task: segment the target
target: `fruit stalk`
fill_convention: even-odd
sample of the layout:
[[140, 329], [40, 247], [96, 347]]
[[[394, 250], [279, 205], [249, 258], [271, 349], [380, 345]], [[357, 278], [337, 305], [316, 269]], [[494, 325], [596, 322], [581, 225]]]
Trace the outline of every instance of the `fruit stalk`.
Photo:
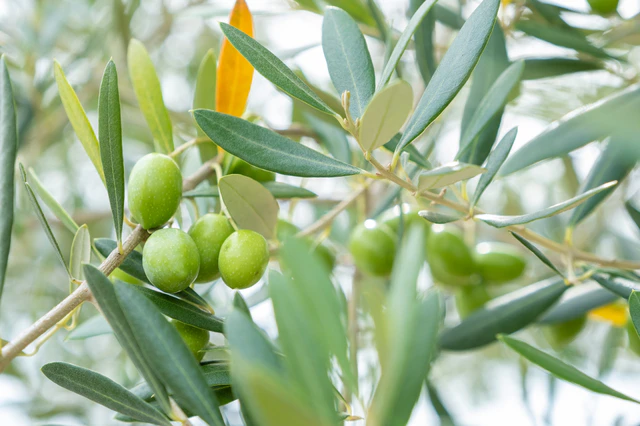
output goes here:
[[[0, 356], [0, 373], [8, 366], [11, 361], [21, 353], [24, 349], [70, 313], [75, 308], [93, 297], [85, 280], [72, 293], [20, 334], [17, 338], [5, 345], [2, 349]], [[148, 232], [138, 225], [126, 239], [123, 243], [123, 254], [119, 253], [117, 247], [99, 266], [100, 271], [107, 275], [111, 273], [120, 265], [127, 255], [133, 251], [136, 247], [148, 237]], [[210, 176], [214, 170], [215, 158], [205, 163], [192, 175], [183, 180], [183, 191], [189, 191]]]

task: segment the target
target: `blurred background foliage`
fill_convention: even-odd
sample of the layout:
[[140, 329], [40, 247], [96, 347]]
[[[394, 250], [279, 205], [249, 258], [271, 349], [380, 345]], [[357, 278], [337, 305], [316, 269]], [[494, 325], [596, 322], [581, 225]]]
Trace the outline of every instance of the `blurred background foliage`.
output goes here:
[[[132, 36], [142, 41], [149, 50], [161, 80], [164, 99], [173, 121], [176, 146], [196, 136], [191, 109], [197, 68], [209, 48], [218, 53], [222, 37], [217, 22], [227, 17], [233, 1], [142, 0], [10, 0], [0, 3], [0, 52], [6, 54], [17, 96], [20, 140], [19, 161], [34, 169], [45, 187], [72, 215], [77, 223], [89, 225], [92, 237], [113, 237], [111, 215], [105, 190], [67, 120], [53, 76], [53, 59], [60, 62], [95, 128], [99, 85], [105, 63], [112, 57], [120, 72], [125, 163], [127, 174], [136, 160], [152, 149], [153, 142], [126, 75], [126, 49]], [[640, 0], [621, 0], [618, 13], [604, 17], [589, 13], [586, 0], [555, 1], [552, 7], [535, 0], [504, 1], [499, 20], [506, 34], [510, 60], [554, 56], [584, 59], [585, 71], [546, 79], [549, 68], [538, 75], [533, 67], [506, 111], [501, 134], [518, 125], [520, 130], [514, 151], [555, 119], [638, 81], [640, 69]], [[529, 368], [498, 344], [476, 352], [443, 356], [432, 373], [434, 387], [459, 424], [522, 424], [545, 421], [555, 424], [634, 424], [640, 413], [633, 405], [606, 398], [597, 400], [586, 391], [548, 379], [543, 372]], [[3, 424], [114, 425], [107, 410], [61, 390], [43, 377], [38, 368], [46, 362], [61, 359], [99, 371], [127, 387], [138, 381], [135, 371], [111, 334], [78, 341], [61, 331], [33, 357], [18, 359], [0, 379], [0, 418]], [[407, 11], [414, 1], [372, 0], [313, 1], [249, 0], [256, 24], [255, 38], [304, 75], [316, 87], [333, 94], [320, 46], [322, 3], [342, 6], [361, 24], [377, 70], [383, 66], [385, 44], [393, 41], [407, 23]], [[68, 294], [68, 281], [28, 204], [22, 187], [18, 184], [17, 211], [9, 269], [0, 315], [0, 337], [8, 340]], [[574, 195], [600, 152], [601, 146], [594, 142], [564, 158], [553, 160], [498, 182], [487, 191], [482, 203], [493, 211], [511, 214], [535, 210]], [[623, 330], [609, 321], [591, 321], [575, 343], [563, 350], [561, 357], [582, 369], [607, 378], [614, 387], [632, 389], [640, 374], [637, 356], [627, 350]], [[575, 234], [576, 245], [609, 257], [639, 258], [638, 232], [620, 206], [638, 190], [637, 171]], [[306, 128], [291, 101], [256, 73], [247, 110], [272, 128], [298, 130]], [[385, 188], [373, 187], [366, 203], [339, 216], [331, 232], [332, 246], [338, 250], [340, 263], [335, 273], [340, 280], [349, 281], [354, 271], [343, 244], [350, 226], [364, 219], [385, 193]], [[310, 223], [351, 190], [340, 180], [322, 180], [308, 185], [321, 196], [315, 200], [283, 205], [300, 227]], [[454, 29], [478, 2], [474, 0], [440, 0], [435, 33], [436, 58], [442, 55], [455, 33]], [[535, 37], [535, 24], [579, 32], [595, 46], [605, 47], [626, 60], [603, 62], [591, 52], [572, 49], [560, 40], [554, 45]], [[432, 163], [448, 162], [456, 152], [464, 103], [459, 101], [449, 108], [439, 128]], [[430, 403], [425, 399], [414, 414], [415, 425], [447, 419], [434, 392]], [[419, 93], [424, 87], [413, 50], [406, 52], [400, 71]], [[231, 291], [215, 284], [204, 291], [220, 316], [230, 309]], [[562, 216], [531, 225], [537, 232], [561, 240], [565, 227]], [[499, 290], [504, 292], [549, 274], [542, 266], [534, 263], [522, 280]], [[47, 212], [64, 253], [68, 253], [73, 236]], [[256, 318], [269, 331], [275, 331], [268, 303], [255, 306]], [[196, 150], [182, 157], [184, 175], [201, 164]], [[478, 241], [504, 239], [509, 236], [479, 226]], [[376, 359], [361, 353], [361, 369], [376, 374]], [[362, 346], [371, 345], [371, 334], [363, 324]], [[225, 410], [231, 421], [238, 416], [237, 408], [232, 403]], [[96, 314], [93, 306], [85, 306], [81, 322]], [[259, 288], [247, 296], [257, 302], [263, 297]], [[532, 332], [542, 347], [548, 346], [537, 329]], [[495, 410], [500, 408], [504, 419], [495, 419]], [[386, 18], [386, 24], [378, 20], [380, 10]], [[468, 89], [457, 98], [466, 99]]]

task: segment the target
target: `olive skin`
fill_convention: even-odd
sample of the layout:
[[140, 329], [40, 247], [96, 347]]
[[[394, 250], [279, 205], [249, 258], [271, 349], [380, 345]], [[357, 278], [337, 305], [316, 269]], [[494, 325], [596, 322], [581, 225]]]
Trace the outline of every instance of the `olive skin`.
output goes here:
[[230, 222], [224, 215], [210, 213], [201, 217], [193, 224], [188, 233], [191, 237], [197, 246], [200, 258], [200, 266], [199, 273], [196, 279], [195, 283], [204, 283], [209, 282], [219, 277], [218, 259], [221, 247], [224, 242], [234, 231]]
[[637, 355], [640, 355], [640, 337], [637, 332], [630, 318], [629, 318], [627, 322], [625, 327], [627, 332], [628, 337], [629, 349]]
[[543, 328], [543, 332], [547, 340], [554, 349], [561, 349], [573, 341], [583, 329], [588, 321], [585, 315], [571, 320], [560, 323], [548, 325]]
[[232, 289], [244, 289], [250, 287], [258, 282], [263, 275], [267, 267], [269, 260], [269, 252], [267, 243], [264, 237], [258, 233], [250, 230], [239, 230], [230, 235], [224, 242], [221, 248], [218, 263], [221, 276], [224, 282]]
[[519, 251], [508, 244], [494, 243], [482, 243], [477, 245], [474, 251], [474, 259], [478, 272], [487, 284], [502, 284], [519, 278], [523, 273], [526, 267], [526, 261]]
[[606, 15], [614, 13], [617, 9], [619, 0], [587, 0], [592, 10], [597, 13], [602, 15]]
[[471, 252], [465, 243], [462, 237], [462, 233], [455, 227], [438, 225], [433, 227], [427, 239], [427, 259], [433, 279], [437, 282], [446, 285], [457, 286], [477, 284], [479, 279]]
[[[330, 271], [334, 269], [336, 259], [334, 251], [330, 248], [323, 244], [316, 245], [313, 249], [314, 244], [312, 240], [306, 237], [304, 240], [318, 257], [328, 269]], [[279, 242], [283, 242], [288, 238], [297, 234], [301, 230], [297, 226], [283, 219], [278, 219], [276, 231], [276, 236]]]
[[274, 172], [269, 171], [256, 167], [237, 157], [233, 157], [226, 174], [240, 174], [248, 177], [259, 182], [275, 181], [276, 176]]
[[205, 354], [202, 350], [206, 347], [209, 342], [209, 331], [175, 320], [171, 320], [171, 322], [177, 330], [186, 345], [200, 363]]
[[146, 242], [143, 251], [143, 268], [150, 282], [159, 289], [168, 293], [174, 293], [182, 291], [191, 285], [198, 275], [200, 266], [200, 255], [194, 240], [186, 233], [178, 229], [166, 228], [154, 232]]
[[465, 318], [475, 311], [483, 307], [486, 303], [490, 301], [491, 297], [484, 285], [471, 285], [467, 286], [463, 286], [456, 291], [455, 298], [455, 302], [458, 313], [461, 319]]
[[371, 275], [378, 276], [388, 276], [391, 272], [395, 258], [396, 248], [396, 237], [392, 230], [386, 225], [372, 220], [369, 220], [357, 226], [351, 234], [349, 242], [349, 248], [358, 269]]
[[182, 176], [179, 168], [175, 161], [168, 156], [156, 153], [152, 153], [145, 156], [136, 163], [131, 172], [128, 184], [128, 206], [133, 218], [145, 229], [151, 229], [160, 227], [168, 221], [175, 213], [179, 206], [182, 194]]

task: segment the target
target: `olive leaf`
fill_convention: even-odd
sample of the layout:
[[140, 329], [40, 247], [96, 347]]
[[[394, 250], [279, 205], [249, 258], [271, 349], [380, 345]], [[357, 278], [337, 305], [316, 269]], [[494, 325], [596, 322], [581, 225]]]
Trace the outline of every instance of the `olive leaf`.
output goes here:
[[322, 46], [330, 77], [339, 94], [350, 91], [350, 112], [353, 119], [361, 117], [375, 92], [375, 76], [372, 61], [365, 40], [356, 23], [344, 10], [334, 7], [327, 7], [325, 11], [322, 28]]
[[636, 282], [620, 277], [607, 277], [597, 274], [592, 277], [599, 285], [603, 287], [617, 295], [626, 299], [630, 299], [629, 298], [633, 292], [640, 292], [640, 284]]
[[[426, 159], [427, 155], [422, 154], [415, 146], [411, 145], [407, 145], [402, 152], [407, 152], [409, 155], [409, 160], [418, 165], [422, 168], [427, 170], [432, 168], [431, 163]], [[391, 152], [394, 152], [400, 139], [401, 139], [402, 135], [401, 133], [396, 133], [389, 141], [384, 144], [384, 148]]]
[[82, 265], [91, 261], [91, 237], [87, 225], [85, 224], [78, 228], [71, 245], [71, 253], [69, 263], [69, 267], [70, 275], [77, 280], [84, 280], [83, 266]]
[[54, 215], [71, 233], [75, 234], [79, 227], [68, 212], [59, 204], [51, 194], [44, 186], [32, 168], [28, 168], [28, 181], [37, 194], [44, 203], [51, 211]]
[[510, 348], [525, 358], [559, 378], [566, 381], [577, 385], [596, 393], [607, 395], [633, 402], [640, 403], [639, 401], [615, 390], [606, 385], [600, 381], [589, 376], [583, 373], [572, 366], [526, 343], [511, 337], [502, 335], [498, 338]]
[[577, 286], [573, 286], [563, 294], [557, 303], [535, 322], [543, 324], [552, 324], [561, 323], [579, 318], [585, 315], [590, 311], [597, 308], [611, 303], [619, 299], [618, 295], [594, 282], [588, 282]]
[[[147, 283], [150, 282], [144, 271], [142, 261], [142, 255], [139, 251], [134, 250], [125, 257], [119, 267], [121, 270], [135, 278]], [[94, 240], [94, 245], [99, 253], [106, 258], [113, 251], [117, 248], [117, 242], [113, 240], [105, 238], [99, 238]]]
[[439, 224], [444, 224], [454, 222], [461, 219], [463, 215], [457, 215], [447, 214], [439, 212], [426, 210], [419, 211], [420, 216], [426, 220], [432, 223]]
[[103, 315], [98, 314], [86, 320], [79, 325], [68, 334], [67, 340], [84, 340], [92, 337], [109, 334], [113, 332], [112, 328]]
[[105, 69], [101, 83], [98, 101], [99, 122], [98, 120], [100, 155], [105, 177], [105, 181], [109, 198], [117, 239], [121, 242], [124, 212], [125, 178], [122, 137], [122, 133], [117, 71], [114, 63], [111, 59]]
[[18, 135], [15, 103], [11, 81], [3, 54], [0, 58], [0, 298], [3, 290], [9, 259], [14, 213], [15, 173], [15, 166], [18, 147]]
[[484, 0], [476, 9], [465, 23], [442, 59], [421, 98], [412, 117], [408, 123], [396, 150], [398, 155], [406, 145], [414, 141], [440, 114], [453, 99], [468, 79], [486, 45], [495, 23], [498, 9], [500, 4], [500, 0]]
[[337, 114], [292, 71], [277, 57], [259, 43], [241, 31], [225, 23], [221, 23], [220, 25], [223, 32], [232, 45], [249, 61], [257, 71], [283, 91], [293, 97], [322, 112], [333, 115]]
[[525, 65], [524, 71], [522, 76], [522, 80], [531, 80], [554, 77], [574, 73], [589, 71], [595, 71], [603, 69], [603, 64], [599, 62], [576, 58], [549, 57], [551, 58], [528, 58], [524, 59]]
[[457, 182], [470, 179], [486, 171], [487, 170], [476, 165], [462, 163], [455, 161], [421, 173], [418, 182], [418, 188], [420, 192], [433, 188], [441, 188]]
[[496, 228], [501, 228], [516, 225], [520, 225], [532, 222], [541, 219], [556, 215], [563, 212], [571, 209], [583, 203], [591, 197], [616, 185], [617, 181], [612, 181], [604, 184], [585, 192], [578, 196], [536, 212], [522, 215], [512, 216], [488, 214], [482, 214], [474, 216], [478, 219]]
[[413, 103], [413, 92], [411, 86], [406, 82], [402, 80], [397, 80], [382, 89], [375, 94], [366, 108], [362, 116], [360, 125], [358, 142], [364, 151], [371, 152], [388, 142], [400, 129], [406, 120], [411, 110]]
[[[201, 61], [196, 78], [195, 92], [193, 103], [193, 109], [201, 108], [210, 109], [215, 109], [216, 101], [216, 89], [217, 67], [216, 57], [213, 49], [209, 49]], [[217, 147], [212, 143], [199, 143], [198, 147], [200, 158], [203, 163], [213, 158], [217, 155]], [[196, 122], [197, 133], [198, 137], [206, 137], [206, 134], [198, 127]], [[209, 180], [211, 184], [215, 183], [215, 176], [211, 176]]]
[[352, 155], [348, 140], [344, 129], [336, 122], [328, 122], [311, 113], [303, 112], [303, 118], [316, 135], [319, 141], [333, 157], [340, 161], [351, 164], [352, 159]]
[[138, 103], [152, 134], [156, 151], [167, 154], [174, 150], [172, 127], [168, 112], [163, 100], [160, 83], [153, 64], [146, 49], [142, 43], [134, 38], [130, 40], [127, 55], [127, 59], [130, 77]]
[[535, 246], [531, 243], [519, 235], [513, 232], [510, 232], [512, 236], [518, 240], [522, 244], [530, 251], [541, 261], [558, 275], [564, 278], [564, 274]]
[[67, 116], [78, 138], [102, 180], [105, 184], [105, 178], [100, 156], [100, 151], [99, 144], [92, 127], [80, 102], [74, 90], [66, 78], [61, 66], [57, 61], [54, 61], [54, 74], [61, 100]]
[[275, 230], [278, 218], [279, 205], [273, 196], [264, 186], [252, 179], [243, 175], [235, 174], [224, 176], [219, 180], [219, 186], [220, 194], [225, 206], [231, 217], [240, 229], [249, 229], [259, 233], [267, 239], [271, 239], [275, 237]]
[[[435, 7], [430, 9], [428, 13], [424, 16], [414, 32], [414, 39], [416, 62], [425, 86], [428, 84], [437, 67], [434, 45], [434, 35], [436, 19]], [[417, 13], [427, 0], [410, 0], [409, 5], [409, 9], [414, 17]]]
[[[305, 199], [317, 197], [317, 194], [307, 189], [281, 182], [269, 181], [265, 182], [258, 182], [271, 193], [274, 198], [279, 199], [301, 198]], [[210, 197], [220, 197], [219, 191], [217, 186], [210, 186], [212, 187], [201, 188], [189, 191], [183, 193], [183, 197], [189, 198]]]
[[215, 142], [228, 152], [259, 168], [287, 175], [306, 177], [327, 177], [346, 176], [361, 173], [361, 169], [331, 158], [267, 129], [236, 117], [208, 110], [197, 109], [193, 112], [196, 120], [204, 132]]
[[117, 412], [130, 416], [139, 421], [160, 425], [170, 426], [171, 422], [159, 411], [120, 385], [108, 378], [90, 370], [70, 364], [60, 362], [48, 363], [42, 367], [43, 374], [56, 384]]

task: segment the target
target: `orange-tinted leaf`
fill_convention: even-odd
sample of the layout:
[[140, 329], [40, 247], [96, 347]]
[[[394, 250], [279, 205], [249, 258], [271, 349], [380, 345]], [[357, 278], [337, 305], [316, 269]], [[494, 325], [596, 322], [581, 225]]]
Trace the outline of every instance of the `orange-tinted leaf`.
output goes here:
[[[244, 113], [251, 85], [254, 70], [252, 66], [236, 49], [225, 37], [222, 46], [218, 67], [218, 73], [216, 92], [216, 111], [240, 117]], [[252, 37], [253, 33], [253, 19], [245, 0], [237, 0], [230, 14], [230, 25], [237, 28]]]

